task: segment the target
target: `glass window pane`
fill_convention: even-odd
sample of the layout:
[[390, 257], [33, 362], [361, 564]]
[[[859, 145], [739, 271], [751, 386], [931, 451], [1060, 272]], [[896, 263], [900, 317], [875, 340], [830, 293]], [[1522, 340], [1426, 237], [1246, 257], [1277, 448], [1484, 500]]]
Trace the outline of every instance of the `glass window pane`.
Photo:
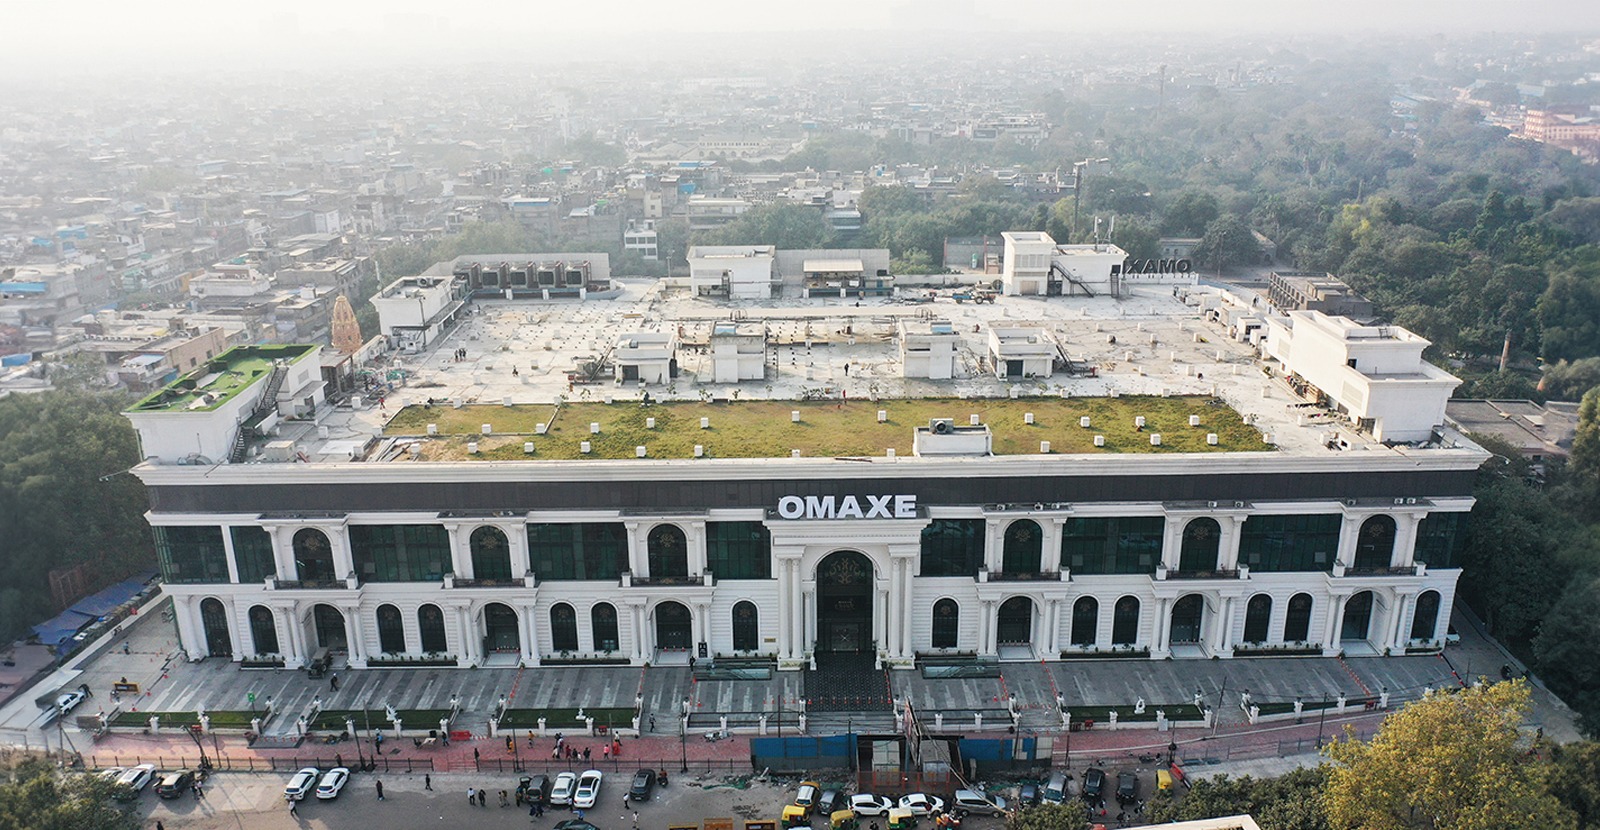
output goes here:
[[202, 584], [227, 583], [229, 579], [221, 526], [164, 527], [154, 527], [159, 564], [163, 579], [169, 583]]

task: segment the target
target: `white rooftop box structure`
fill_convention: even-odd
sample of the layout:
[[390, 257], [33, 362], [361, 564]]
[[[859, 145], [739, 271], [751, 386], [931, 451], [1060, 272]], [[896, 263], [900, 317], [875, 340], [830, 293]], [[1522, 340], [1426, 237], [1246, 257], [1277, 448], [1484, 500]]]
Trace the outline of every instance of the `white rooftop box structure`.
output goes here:
[[952, 323], [946, 320], [903, 320], [898, 324], [903, 378], [951, 379], [954, 375], [960, 338]]
[[618, 339], [613, 356], [616, 380], [628, 382], [640, 381], [651, 384], [665, 384], [676, 374], [676, 335], [661, 333], [639, 332], [624, 335]]
[[1003, 378], [1021, 378], [1026, 377], [1047, 378], [1052, 376], [1057, 347], [1045, 328], [1029, 327], [993, 327], [989, 333], [989, 351], [996, 375]]
[[696, 296], [714, 295], [734, 299], [768, 299], [772, 297], [775, 280], [775, 247], [770, 245], [757, 246], [693, 246], [688, 253], [691, 289]]
[[1059, 245], [1046, 232], [1003, 232], [1004, 249], [1001, 279], [1005, 295], [1069, 295], [1080, 292], [1093, 296], [1117, 295], [1121, 292], [1114, 275], [1127, 258], [1126, 252], [1112, 244], [1080, 245]]
[[765, 376], [766, 330], [763, 323], [738, 323], [731, 321], [721, 321], [713, 324], [709, 340], [709, 350], [713, 368], [713, 381], [717, 383], [734, 383], [747, 380], [762, 380]]
[[1436, 426], [1443, 424], [1446, 403], [1460, 379], [1422, 360], [1422, 352], [1431, 342], [1397, 326], [1365, 326], [1343, 317], [1332, 317], [1317, 311], [1293, 311], [1283, 318], [1268, 318], [1267, 355], [1280, 361], [1291, 376], [1305, 381], [1333, 401], [1337, 409], [1370, 431], [1376, 440], [1387, 442], [1412, 442], [1429, 440]]
[[402, 352], [418, 352], [435, 341], [449, 326], [463, 307], [462, 284], [452, 276], [418, 276], [399, 279], [387, 286], [370, 300], [379, 314], [380, 332], [391, 339]]

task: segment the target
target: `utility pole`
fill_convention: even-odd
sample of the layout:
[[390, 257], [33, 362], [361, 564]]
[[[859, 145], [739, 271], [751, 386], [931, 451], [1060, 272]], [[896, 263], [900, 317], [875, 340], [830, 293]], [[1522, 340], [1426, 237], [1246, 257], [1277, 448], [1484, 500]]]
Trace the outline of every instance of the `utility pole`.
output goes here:
[[1219, 689], [1218, 701], [1213, 720], [1213, 738], [1216, 736], [1219, 725], [1226, 685], [1226, 676], [1224, 676]]

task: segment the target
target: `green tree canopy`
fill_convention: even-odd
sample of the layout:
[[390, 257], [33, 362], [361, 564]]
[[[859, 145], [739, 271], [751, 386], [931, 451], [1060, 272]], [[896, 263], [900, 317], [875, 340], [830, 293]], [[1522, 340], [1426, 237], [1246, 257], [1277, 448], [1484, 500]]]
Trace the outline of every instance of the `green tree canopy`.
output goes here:
[[781, 249], [810, 249], [826, 247], [831, 240], [832, 234], [820, 211], [812, 207], [789, 203], [755, 206], [733, 221], [721, 227], [694, 234], [692, 242], [697, 245], [774, 245]]
[[1005, 826], [1006, 830], [1089, 830], [1091, 824], [1083, 807], [1077, 803], [1059, 804], [1047, 804], [1016, 810], [1007, 820]]
[[1225, 214], [1210, 223], [1205, 229], [1205, 233], [1193, 254], [1196, 259], [1220, 273], [1231, 266], [1258, 262], [1261, 256], [1261, 247], [1241, 218], [1234, 214]]
[[0, 830], [134, 830], [141, 825], [137, 812], [119, 810], [113, 805], [109, 783], [88, 774], [59, 773], [44, 760], [30, 760], [19, 765], [12, 780], [0, 783]]
[[1226, 775], [1195, 781], [1188, 793], [1181, 795], [1172, 790], [1159, 793], [1147, 804], [1148, 817], [1153, 824], [1250, 814], [1264, 830], [1325, 830], [1329, 827], [1323, 807], [1322, 795], [1326, 774], [1324, 766], [1295, 769], [1277, 778], [1230, 778]]

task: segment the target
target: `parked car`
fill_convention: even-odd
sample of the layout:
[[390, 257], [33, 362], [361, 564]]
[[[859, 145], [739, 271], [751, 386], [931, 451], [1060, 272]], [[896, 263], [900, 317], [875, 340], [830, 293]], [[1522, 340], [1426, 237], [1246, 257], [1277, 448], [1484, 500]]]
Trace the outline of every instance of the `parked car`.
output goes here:
[[323, 774], [316, 789], [316, 798], [323, 800], [331, 800], [338, 796], [347, 782], [349, 775], [349, 769], [344, 767], [336, 767]]
[[1039, 789], [1038, 785], [1032, 782], [1027, 782], [1020, 785], [1018, 796], [1019, 807], [1026, 807], [1037, 806], [1039, 803]]
[[577, 783], [577, 774], [568, 770], [557, 774], [549, 796], [549, 804], [560, 806], [570, 806]]
[[321, 772], [315, 767], [307, 767], [299, 770], [293, 775], [284, 790], [285, 799], [289, 801], [296, 801], [303, 800], [315, 787]]
[[1064, 803], [1068, 796], [1068, 777], [1065, 773], [1056, 772], [1051, 775], [1043, 789], [1042, 800], [1047, 803], [1059, 804]]
[[1117, 800], [1120, 805], [1128, 805], [1138, 801], [1139, 785], [1137, 775], [1130, 771], [1118, 772], [1116, 795]]
[[584, 772], [579, 776], [572, 800], [572, 804], [575, 808], [584, 809], [592, 808], [597, 801], [604, 774], [598, 770], [592, 769]]
[[139, 797], [143, 790], [151, 784], [155, 776], [155, 768], [153, 764], [143, 764], [123, 770], [116, 779], [117, 797], [118, 801], [131, 801]]
[[155, 787], [157, 795], [163, 799], [177, 799], [194, 786], [194, 774], [187, 770], [176, 770], [162, 773], [158, 779]]
[[60, 714], [64, 715], [74, 709], [86, 698], [86, 694], [80, 689], [76, 689], [59, 695], [55, 702]]
[[812, 812], [820, 795], [820, 787], [816, 782], [806, 781], [799, 786], [794, 801], [794, 805], [804, 808], [807, 816]]
[[940, 798], [923, 793], [912, 793], [900, 798], [897, 806], [902, 809], [911, 810], [914, 815], [921, 816], [942, 811], [944, 807], [944, 801]]
[[867, 793], [862, 793], [851, 796], [848, 807], [860, 816], [881, 816], [886, 814], [890, 809], [894, 807], [894, 803], [888, 798]]
[[830, 816], [833, 812], [844, 809], [844, 796], [838, 789], [828, 789], [823, 791], [817, 802], [816, 810], [818, 814], [824, 817]]
[[544, 805], [548, 804], [552, 785], [549, 776], [541, 774], [529, 777], [523, 787], [523, 800], [528, 803]]
[[998, 796], [987, 796], [981, 792], [965, 789], [955, 791], [952, 801], [952, 810], [958, 818], [969, 814], [978, 815], [991, 815], [998, 816], [1005, 815], [1008, 806], [1004, 799]]
[[94, 774], [99, 778], [109, 783], [115, 783], [122, 773], [126, 771], [126, 768], [120, 767], [111, 767]]
[[569, 819], [560, 822], [555, 826], [554, 830], [599, 830], [598, 828], [586, 821], [581, 819]]
[[1104, 771], [1098, 768], [1092, 767], [1086, 770], [1083, 784], [1082, 799], [1091, 803], [1102, 803], [1104, 796], [1105, 775]]
[[638, 770], [634, 776], [627, 796], [629, 800], [640, 802], [650, 800], [656, 780], [656, 770], [647, 768]]

